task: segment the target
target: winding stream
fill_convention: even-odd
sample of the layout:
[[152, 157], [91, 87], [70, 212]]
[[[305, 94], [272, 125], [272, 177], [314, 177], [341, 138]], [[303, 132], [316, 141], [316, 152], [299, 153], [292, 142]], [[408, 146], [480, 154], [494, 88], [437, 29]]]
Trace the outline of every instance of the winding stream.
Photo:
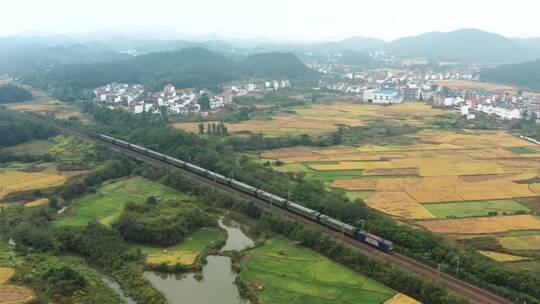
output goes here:
[[[231, 267], [231, 259], [226, 256], [211, 255], [207, 257], [207, 263], [203, 268], [202, 272], [203, 276], [203, 280], [197, 281], [194, 273], [175, 275], [152, 272], [144, 272], [145, 278], [149, 280], [156, 288], [164, 293], [170, 303], [175, 304], [185, 303], [196, 304], [211, 304], [215, 303], [226, 304], [240, 304], [249, 303], [249, 301], [241, 298], [236, 285], [234, 283], [236, 276]], [[253, 241], [240, 230], [240, 225], [233, 221], [227, 224], [223, 223], [223, 218], [219, 218], [219, 226], [227, 231], [227, 241], [220, 251], [239, 251], [245, 249], [254, 245]]]
[[118, 294], [124, 303], [129, 304], [137, 304], [137, 302], [130, 297], [126, 296], [123, 291], [119, 283], [117, 282], [111, 278], [102, 274], [100, 274], [103, 281], [112, 289]]

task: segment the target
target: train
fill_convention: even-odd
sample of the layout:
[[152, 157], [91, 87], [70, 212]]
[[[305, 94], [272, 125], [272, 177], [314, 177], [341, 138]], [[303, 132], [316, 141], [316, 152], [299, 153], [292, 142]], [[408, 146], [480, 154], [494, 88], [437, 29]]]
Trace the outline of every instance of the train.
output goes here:
[[132, 150], [158, 160], [163, 161], [174, 166], [191, 172], [204, 177], [210, 180], [223, 184], [247, 194], [258, 198], [265, 202], [282, 208], [341, 233], [347, 236], [367, 244], [387, 253], [392, 253], [394, 247], [392, 242], [381, 237], [358, 228], [291, 201], [239, 181], [190, 163], [166, 155], [107, 135], [96, 133], [92, 133], [87, 135], [108, 143]]

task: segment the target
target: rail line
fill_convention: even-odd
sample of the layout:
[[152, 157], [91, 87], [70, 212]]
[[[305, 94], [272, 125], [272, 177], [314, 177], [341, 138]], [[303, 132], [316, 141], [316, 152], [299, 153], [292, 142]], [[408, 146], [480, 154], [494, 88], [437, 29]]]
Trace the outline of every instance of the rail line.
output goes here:
[[291, 220], [316, 228], [330, 236], [334, 240], [344, 242], [351, 246], [366, 252], [373, 256], [386, 261], [403, 268], [414, 272], [424, 277], [443, 283], [450, 290], [455, 293], [460, 295], [471, 303], [488, 304], [510, 304], [512, 302], [497, 295], [489, 291], [463, 281], [404, 255], [398, 253], [388, 254], [381, 251], [366, 244], [346, 236], [325, 226], [293, 213], [285, 209], [270, 204], [260, 199], [207, 178], [177, 167], [165, 162], [134, 151], [129, 149], [108, 143], [89, 136], [83, 133], [35, 118], [41, 122], [45, 122], [63, 133], [94, 142], [105, 147], [131, 156], [139, 160], [147, 162], [163, 167], [180, 171], [184, 175], [207, 184], [217, 190], [237, 195], [256, 204], [264, 209], [284, 216]]

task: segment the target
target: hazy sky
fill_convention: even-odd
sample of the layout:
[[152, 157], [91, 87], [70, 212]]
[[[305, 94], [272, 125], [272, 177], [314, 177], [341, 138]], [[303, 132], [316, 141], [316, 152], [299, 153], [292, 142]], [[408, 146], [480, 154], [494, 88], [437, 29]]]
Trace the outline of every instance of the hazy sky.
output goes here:
[[242, 38], [265, 37], [279, 39], [318, 40], [339, 39], [360, 35], [388, 40], [435, 30], [449, 31], [461, 28], [476, 28], [508, 36], [527, 37], [540, 36], [540, 23], [538, 19], [540, 8], [540, 0], [454, 0], [450, 1], [426, 0], [388, 0], [384, 1], [342, 0], [321, 1], [317, 0], [186, 0], [94, 0], [90, 1], [74, 0], [2, 0], [0, 4], [0, 36], [31, 32], [60, 33], [90, 32], [103, 30], [126, 31], [141, 31], [171, 30], [189, 34], [204, 34], [215, 33], [220, 36]]

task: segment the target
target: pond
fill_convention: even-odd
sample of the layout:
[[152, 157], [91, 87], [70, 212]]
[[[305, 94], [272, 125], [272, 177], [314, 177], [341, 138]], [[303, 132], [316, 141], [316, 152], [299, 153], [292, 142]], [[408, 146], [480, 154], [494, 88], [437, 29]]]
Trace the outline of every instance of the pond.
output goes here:
[[[231, 258], [224, 256], [216, 256], [212, 255], [207, 257], [207, 263], [203, 268], [202, 272], [203, 278], [199, 282], [195, 277], [194, 273], [177, 275], [171, 274], [162, 274], [154, 272], [145, 272], [145, 278], [149, 280], [157, 289], [163, 292], [171, 304], [181, 303], [200, 304], [220, 303], [221, 304], [234, 304], [249, 303], [249, 301], [241, 298], [236, 285], [234, 283], [236, 276], [231, 267]], [[223, 218], [219, 218], [219, 225], [227, 231], [227, 241], [220, 251], [239, 251], [250, 247], [254, 245], [253, 241], [240, 230], [240, 225], [233, 221], [224, 223]]]

